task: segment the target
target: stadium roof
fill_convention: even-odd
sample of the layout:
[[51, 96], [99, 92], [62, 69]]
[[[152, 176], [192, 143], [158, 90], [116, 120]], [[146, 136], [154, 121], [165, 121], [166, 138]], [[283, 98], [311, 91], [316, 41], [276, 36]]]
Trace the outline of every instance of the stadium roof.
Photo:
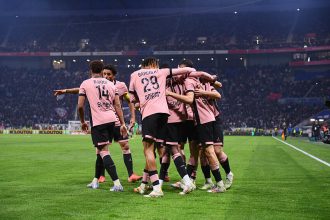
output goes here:
[[182, 12], [187, 13], [198, 13], [244, 11], [292, 10], [301, 9], [326, 7], [330, 6], [330, 0], [202, 0], [145, 0], [141, 1], [135, 0], [53, 0], [0, 0], [0, 9], [1, 15], [7, 16], [16, 15], [38, 16], [41, 15], [78, 15], [121, 14], [163, 14], [178, 13]]

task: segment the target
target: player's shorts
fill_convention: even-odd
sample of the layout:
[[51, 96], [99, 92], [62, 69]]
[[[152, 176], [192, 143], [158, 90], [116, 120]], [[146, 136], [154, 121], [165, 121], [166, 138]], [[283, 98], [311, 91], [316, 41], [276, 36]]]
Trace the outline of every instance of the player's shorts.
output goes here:
[[214, 141], [213, 143], [213, 122], [214, 121], [203, 124], [200, 124], [195, 126], [196, 132], [197, 142], [201, 144], [203, 145], [201, 146], [213, 145]]
[[92, 127], [91, 132], [92, 140], [95, 147], [108, 144], [112, 142], [114, 131], [114, 127], [115, 123], [113, 121], [112, 123], [108, 123]]
[[182, 135], [180, 141], [185, 143], [187, 140], [188, 138], [188, 141], [196, 140], [196, 134], [194, 122], [193, 120], [186, 120], [188, 121], [184, 121], [182, 127]]
[[224, 142], [223, 127], [223, 122], [220, 116], [217, 116], [215, 119], [217, 120], [213, 122], [213, 137], [214, 145], [217, 146], [223, 146]]
[[164, 142], [164, 141], [166, 137], [167, 122], [168, 118], [168, 114], [162, 113], [157, 113], [149, 116], [148, 116], [142, 120], [142, 134], [143, 140], [149, 139], [150, 140], [157, 142]]
[[115, 126], [114, 129], [114, 133], [113, 138], [115, 142], [127, 142], [128, 140], [128, 136], [124, 137], [121, 135], [120, 130], [120, 126]]
[[169, 123], [167, 124], [167, 128], [165, 142], [168, 145], [178, 145], [182, 140], [183, 131], [184, 127], [184, 122], [179, 122], [177, 123]]

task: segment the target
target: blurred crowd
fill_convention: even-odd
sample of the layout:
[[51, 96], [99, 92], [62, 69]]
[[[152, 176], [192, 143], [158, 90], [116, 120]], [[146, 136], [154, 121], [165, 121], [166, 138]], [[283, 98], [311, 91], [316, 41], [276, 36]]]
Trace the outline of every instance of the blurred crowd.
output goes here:
[[[321, 97], [329, 96], [330, 86], [330, 78], [319, 74], [316, 79], [314, 73], [306, 73], [296, 72], [286, 66], [253, 66], [246, 68], [236, 68], [230, 67], [222, 69], [202, 67], [196, 68], [212, 73], [217, 73], [220, 81], [224, 84], [220, 91], [222, 98], [219, 102], [226, 127], [252, 127], [265, 129], [279, 127], [284, 122], [294, 125], [320, 111], [325, 108], [322, 103], [315, 104], [299, 102], [281, 104], [280, 100], [284, 98]], [[43, 124], [67, 124], [69, 120], [76, 120], [77, 95], [65, 95], [54, 98], [52, 90], [57, 89], [79, 87], [82, 81], [88, 78], [88, 72], [83, 68], [79, 70], [62, 70], [45, 69], [41, 70], [13, 69], [6, 67], [0, 67], [0, 127], [39, 127]], [[119, 79], [128, 83], [130, 73], [135, 70], [124, 68], [119, 68]]]
[[125, 17], [107, 16], [100, 17], [94, 16], [48, 17], [19, 17], [10, 21], [4, 20], [0, 22], [1, 27], [0, 38], [0, 51], [11, 52], [55, 51], [119, 51], [142, 50], [198, 50], [207, 49], [211, 50], [218, 49], [255, 49], [330, 45], [328, 12], [320, 10], [316, 12], [312, 10], [307, 11], [255, 12], [204, 14], [190, 14], [162, 16], [129, 16]]

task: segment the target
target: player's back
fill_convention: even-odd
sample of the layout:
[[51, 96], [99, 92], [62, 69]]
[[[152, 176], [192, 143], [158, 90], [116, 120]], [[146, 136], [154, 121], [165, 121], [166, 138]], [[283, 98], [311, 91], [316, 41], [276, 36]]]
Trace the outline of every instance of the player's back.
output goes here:
[[169, 114], [166, 98], [165, 90], [166, 84], [166, 78], [169, 74], [169, 69], [141, 69], [131, 74], [130, 84], [129, 91], [136, 94], [139, 99], [142, 118], [143, 119], [148, 116], [153, 114], [160, 113], [164, 113]]
[[[175, 123], [184, 121], [188, 118], [187, 117], [186, 107], [184, 103], [170, 96], [166, 97], [170, 115], [168, 119], [168, 123]], [[183, 86], [183, 84], [178, 81], [173, 77], [174, 78], [167, 79], [167, 90], [181, 95], [184, 95]]]
[[[194, 113], [195, 120], [197, 124], [202, 124], [207, 123], [213, 121], [215, 121], [215, 117], [211, 106], [209, 102], [206, 98], [201, 96], [202, 97], [195, 98], [193, 103], [192, 106]], [[202, 89], [208, 91], [209, 89], [210, 88], [205, 88], [205, 85], [204, 85], [200, 82], [198, 78], [189, 77], [185, 80], [185, 84], [186, 92], [192, 92], [196, 89]]]
[[115, 111], [113, 105], [115, 96], [117, 91], [113, 83], [105, 79], [100, 77], [101, 78], [91, 78], [86, 80], [81, 84], [79, 92], [80, 95], [85, 95], [89, 102], [91, 110], [92, 116], [93, 126], [104, 124], [116, 121]]

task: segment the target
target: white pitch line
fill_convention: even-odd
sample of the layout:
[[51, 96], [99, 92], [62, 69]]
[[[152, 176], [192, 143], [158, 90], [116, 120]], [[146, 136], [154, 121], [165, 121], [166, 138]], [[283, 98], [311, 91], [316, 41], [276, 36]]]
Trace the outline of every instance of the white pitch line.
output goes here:
[[325, 164], [326, 166], [330, 167], [330, 163], [327, 162], [320, 159], [319, 158], [312, 155], [296, 147], [295, 146], [285, 142], [273, 136], [272, 137], [278, 141], [279, 141], [298, 151], [316, 160], [321, 163]]

